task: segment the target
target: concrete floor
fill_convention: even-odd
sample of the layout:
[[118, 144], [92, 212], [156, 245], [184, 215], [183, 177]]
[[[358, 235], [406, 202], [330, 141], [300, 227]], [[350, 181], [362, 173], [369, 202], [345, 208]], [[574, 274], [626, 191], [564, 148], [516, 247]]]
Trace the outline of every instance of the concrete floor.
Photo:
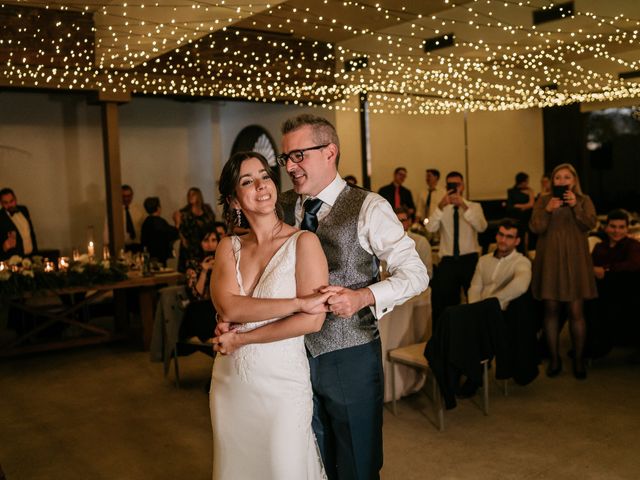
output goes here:
[[[183, 385], [180, 390], [162, 376], [162, 365], [150, 363], [146, 354], [121, 344], [87, 348], [0, 361], [0, 463], [8, 480], [211, 479], [211, 440], [208, 401], [203, 389], [210, 371], [210, 359], [199, 353], [181, 360]], [[472, 400], [460, 401], [457, 409], [445, 413], [446, 431], [436, 431], [430, 401], [420, 393], [400, 401], [398, 418], [385, 408], [383, 479], [640, 479], [640, 366], [626, 363], [631, 351], [618, 350], [593, 365], [586, 382], [579, 382], [566, 372], [551, 380], [542, 375], [528, 387], [511, 386], [509, 397], [502, 397], [497, 385], [492, 382], [490, 416], [486, 417]]]

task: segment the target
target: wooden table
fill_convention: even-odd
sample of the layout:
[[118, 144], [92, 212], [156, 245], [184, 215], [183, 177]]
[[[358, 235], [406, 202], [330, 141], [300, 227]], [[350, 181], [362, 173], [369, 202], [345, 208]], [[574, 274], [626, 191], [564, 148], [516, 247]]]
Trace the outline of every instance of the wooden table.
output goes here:
[[[39, 292], [27, 292], [19, 298], [10, 299], [9, 304], [15, 308], [35, 316], [46, 318], [43, 322], [6, 345], [0, 348], [0, 357], [84, 345], [108, 342], [126, 337], [126, 330], [128, 326], [127, 292], [133, 292], [137, 294], [142, 325], [142, 345], [145, 350], [149, 349], [153, 327], [156, 289], [161, 285], [174, 284], [183, 278], [182, 274], [175, 272], [161, 273], [143, 277], [139, 272], [130, 272], [127, 279], [115, 283], [98, 285], [70, 287]], [[113, 332], [101, 327], [77, 320], [75, 315], [91, 303], [107, 296], [111, 292], [113, 292], [115, 307], [115, 320]], [[90, 336], [35, 343], [28, 343], [40, 332], [57, 323], [73, 325], [84, 331], [92, 332]], [[75, 293], [84, 293], [84, 298], [76, 302], [72, 300], [71, 303], [40, 306], [30, 305], [24, 300], [37, 298], [69, 296], [73, 300]]]

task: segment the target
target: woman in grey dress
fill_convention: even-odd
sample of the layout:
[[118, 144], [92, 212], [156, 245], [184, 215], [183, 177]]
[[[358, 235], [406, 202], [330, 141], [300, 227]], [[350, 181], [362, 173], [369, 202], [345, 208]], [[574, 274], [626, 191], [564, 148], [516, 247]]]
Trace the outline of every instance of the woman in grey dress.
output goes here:
[[549, 377], [556, 377], [561, 372], [561, 361], [559, 355], [559, 317], [562, 304], [566, 304], [568, 308], [571, 335], [574, 349], [573, 371], [575, 378], [586, 379], [584, 356], [586, 329], [583, 311], [583, 301], [597, 296], [595, 281], [587, 237], [589, 232], [596, 224], [596, 214], [594, 206], [590, 198], [582, 193], [577, 173], [571, 164], [561, 164], [554, 169], [551, 176], [552, 191], [539, 197], [534, 207], [530, 224], [531, 231], [539, 235], [533, 267], [532, 284], [533, 297], [544, 302], [544, 327], [550, 355], [550, 361], [546, 372]]

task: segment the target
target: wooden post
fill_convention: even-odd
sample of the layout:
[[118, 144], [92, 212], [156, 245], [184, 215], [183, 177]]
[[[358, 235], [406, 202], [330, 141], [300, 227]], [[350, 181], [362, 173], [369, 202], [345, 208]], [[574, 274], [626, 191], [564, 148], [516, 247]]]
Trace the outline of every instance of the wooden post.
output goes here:
[[112, 257], [116, 257], [124, 245], [124, 232], [121, 189], [121, 172], [119, 142], [118, 104], [128, 99], [108, 99], [98, 94], [102, 112], [102, 128], [107, 208], [107, 222], [109, 233], [109, 246]]

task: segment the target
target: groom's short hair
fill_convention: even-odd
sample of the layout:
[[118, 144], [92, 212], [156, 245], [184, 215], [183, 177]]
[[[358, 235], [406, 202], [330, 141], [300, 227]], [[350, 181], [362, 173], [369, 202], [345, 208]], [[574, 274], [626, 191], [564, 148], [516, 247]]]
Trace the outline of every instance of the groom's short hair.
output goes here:
[[325, 118], [309, 114], [302, 114], [285, 121], [282, 127], [282, 134], [285, 135], [290, 132], [294, 131], [305, 126], [309, 126], [312, 128], [314, 143], [315, 141], [318, 145], [332, 143], [337, 146], [338, 152], [336, 159], [336, 167], [338, 166], [340, 157], [340, 145], [338, 136], [335, 127]]

